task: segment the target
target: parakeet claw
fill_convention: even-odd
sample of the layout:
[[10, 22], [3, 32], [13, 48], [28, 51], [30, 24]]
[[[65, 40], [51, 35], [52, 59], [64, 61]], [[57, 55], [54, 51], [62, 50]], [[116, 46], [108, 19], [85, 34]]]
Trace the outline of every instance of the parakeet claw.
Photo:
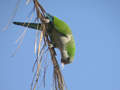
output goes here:
[[50, 20], [45, 18], [42, 20], [46, 23], [49, 23], [50, 21]]
[[[53, 48], [54, 50], [54, 45], [52, 43], [48, 44], [49, 49], [50, 48]], [[54, 52], [55, 57], [57, 55], [55, 51]]]
[[54, 45], [50, 43], [48, 46], [49, 48], [53, 48], [54, 46]]

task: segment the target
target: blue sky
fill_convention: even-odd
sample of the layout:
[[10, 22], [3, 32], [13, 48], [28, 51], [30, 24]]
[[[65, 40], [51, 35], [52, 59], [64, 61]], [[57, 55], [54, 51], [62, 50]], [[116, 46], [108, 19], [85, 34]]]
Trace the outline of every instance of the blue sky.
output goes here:
[[[69, 90], [120, 90], [120, 34], [120, 0], [41, 0], [42, 4], [49, 13], [58, 17], [68, 23], [68, 24], [72, 30], [76, 44], [76, 53], [74, 61], [72, 64], [65, 66], [63, 73], [68, 89]], [[11, 24], [8, 29], [8, 30], [4, 32], [0, 32], [0, 90], [29, 90], [32, 77], [33, 73], [32, 72], [32, 68], [34, 61], [34, 49], [35, 31], [33, 30], [27, 31], [27, 33], [24, 39], [23, 43], [21, 47], [18, 51], [16, 55], [16, 56], [11, 58], [10, 56], [17, 47], [15, 43], [15, 41], [23, 31], [24, 29], [23, 27], [19, 27]], [[15, 7], [17, 0], [1, 0], [0, 7], [0, 19], [1, 23], [0, 24], [0, 30], [7, 24], [8, 20], [11, 15], [13, 10]], [[27, 17], [32, 8], [33, 4], [32, 3], [28, 6], [25, 5], [25, 0], [21, 0], [21, 3], [14, 19], [12, 20], [17, 21], [25, 21], [25, 17]], [[44, 90], [50, 90], [47, 88], [45, 89], [41, 89]]]

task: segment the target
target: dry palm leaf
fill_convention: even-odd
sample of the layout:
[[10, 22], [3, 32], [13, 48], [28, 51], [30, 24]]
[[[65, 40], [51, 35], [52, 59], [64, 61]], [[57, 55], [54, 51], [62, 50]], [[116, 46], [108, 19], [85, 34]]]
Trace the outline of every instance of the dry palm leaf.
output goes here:
[[[54, 74], [54, 89], [57, 90], [66, 90], [67, 89], [62, 75], [60, 70], [59, 65], [55, 56], [56, 56], [54, 48], [50, 48], [48, 47], [50, 52], [52, 63], [53, 61], [53, 65], [54, 69], [53, 68], [54, 72], [53, 70]], [[49, 37], [46, 31], [46, 27], [47, 29], [46, 23], [45, 25], [43, 20], [46, 18], [44, 16], [46, 12], [44, 9], [37, 0], [33, 0], [37, 15], [37, 19], [39, 19], [42, 23], [42, 27], [43, 35], [42, 33], [44, 40], [44, 42], [47, 43], [48, 46], [50, 43]], [[39, 74], [40, 64], [36, 64], [38, 65], [37, 72], [35, 73]], [[36, 82], [34, 86], [33, 90], [36, 88], [36, 83], [38, 82], [38, 78], [37, 76]], [[45, 70], [44, 74], [46, 72]], [[39, 52], [39, 47], [38, 50]], [[39, 58], [39, 53], [38, 56]]]

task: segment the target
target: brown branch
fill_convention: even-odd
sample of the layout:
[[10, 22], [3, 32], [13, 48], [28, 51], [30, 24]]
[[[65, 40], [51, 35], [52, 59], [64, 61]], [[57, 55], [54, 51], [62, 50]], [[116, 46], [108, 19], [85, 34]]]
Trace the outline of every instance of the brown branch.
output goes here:
[[[51, 55], [51, 59], [53, 63], [54, 69], [54, 79], [55, 87], [53, 87], [57, 90], [65, 90], [66, 88], [65, 87], [65, 83], [61, 72], [60, 69], [59, 65], [56, 58], [56, 53], [54, 49], [55, 48], [52, 48], [48, 47]], [[48, 33], [46, 32], [47, 26], [48, 25], [44, 23], [45, 15], [46, 11], [44, 9], [37, 0], [33, 0], [37, 15], [37, 17], [42, 23], [41, 27], [42, 27], [43, 32], [44, 42], [48, 44], [46, 45], [50, 45], [50, 42]]]

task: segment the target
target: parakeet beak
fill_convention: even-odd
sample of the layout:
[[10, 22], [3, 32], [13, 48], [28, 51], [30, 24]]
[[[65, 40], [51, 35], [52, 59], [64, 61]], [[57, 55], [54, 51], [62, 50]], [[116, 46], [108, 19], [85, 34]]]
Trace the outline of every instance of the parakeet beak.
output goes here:
[[61, 63], [65, 64], [65, 65], [70, 63], [70, 58], [68, 56], [67, 58], [63, 58], [61, 59]]

